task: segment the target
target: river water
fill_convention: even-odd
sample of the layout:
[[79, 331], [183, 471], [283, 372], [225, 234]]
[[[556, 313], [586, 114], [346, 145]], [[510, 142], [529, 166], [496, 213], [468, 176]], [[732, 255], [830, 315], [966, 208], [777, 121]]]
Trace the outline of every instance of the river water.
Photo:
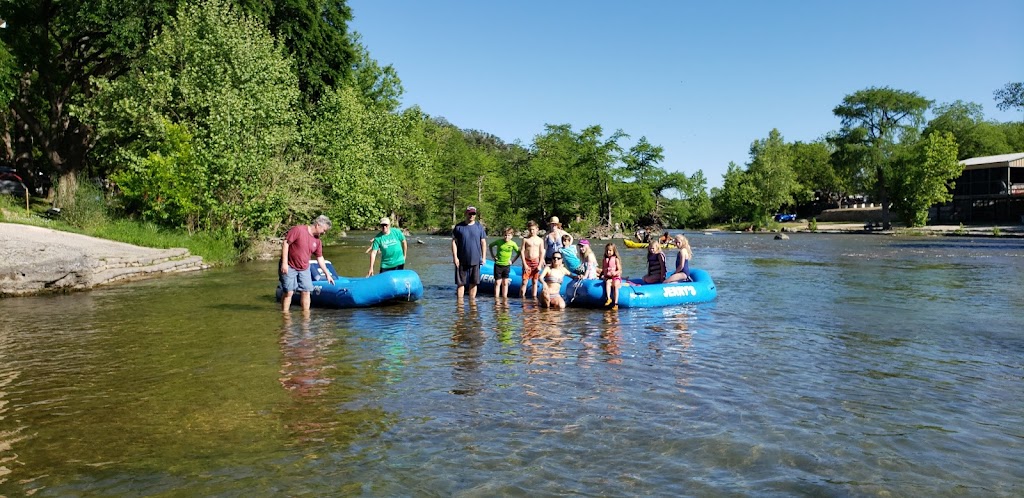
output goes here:
[[[713, 275], [720, 293], [714, 303], [655, 309], [551, 311], [517, 299], [496, 303], [491, 296], [456, 304], [446, 238], [414, 235], [408, 267], [419, 271], [426, 288], [422, 302], [382, 308], [280, 313], [274, 300], [275, 263], [265, 262], [129, 283], [77, 294], [0, 300], [0, 496], [560, 496], [1023, 496], [1024, 478], [1024, 240], [801, 234], [780, 242], [768, 235], [693, 233], [695, 264]], [[356, 234], [326, 251], [342, 274], [363, 275], [369, 263]], [[641, 274], [643, 251], [626, 250], [626, 275]]]

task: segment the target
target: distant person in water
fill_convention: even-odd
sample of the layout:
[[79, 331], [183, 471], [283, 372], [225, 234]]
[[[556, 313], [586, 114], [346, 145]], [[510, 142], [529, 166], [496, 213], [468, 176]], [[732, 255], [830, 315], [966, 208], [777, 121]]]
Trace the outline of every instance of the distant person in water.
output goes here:
[[643, 282], [647, 284], [661, 283], [665, 280], [667, 271], [665, 254], [661, 249], [661, 243], [656, 240], [649, 243], [647, 258], [648, 264], [648, 269], [647, 273], [643, 278]]
[[544, 240], [538, 235], [539, 227], [537, 223], [531, 220], [527, 224], [527, 232], [522, 241], [522, 282], [520, 294], [521, 299], [526, 297], [527, 285], [531, 280], [533, 284], [532, 298], [537, 299], [540, 285], [540, 276], [542, 258], [544, 253]]
[[487, 249], [486, 232], [482, 224], [477, 221], [477, 208], [470, 206], [465, 209], [465, 220], [457, 224], [452, 230], [452, 255], [455, 272], [455, 281], [457, 289], [457, 298], [461, 300], [468, 287], [470, 299], [475, 299], [480, 278], [480, 269], [486, 260]]
[[504, 238], [496, 240], [489, 244], [490, 253], [494, 262], [495, 298], [501, 297], [507, 299], [510, 282], [511, 266], [520, 257], [520, 247], [512, 240], [515, 233], [514, 228], [508, 227], [504, 231]]
[[665, 281], [665, 283], [682, 282], [692, 281], [690, 274], [689, 263], [692, 258], [692, 252], [687, 238], [681, 234], [677, 234], [674, 238], [675, 247], [679, 248], [675, 263], [675, 271]]
[[310, 258], [315, 256], [318, 265], [325, 275], [328, 282], [333, 285], [334, 280], [326, 265], [322, 252], [322, 242], [320, 237], [330, 229], [332, 224], [327, 216], [321, 215], [314, 220], [311, 225], [298, 225], [291, 228], [286, 234], [283, 241], [279, 269], [279, 279], [283, 290], [282, 301], [282, 312], [289, 312], [293, 295], [296, 290], [300, 293], [302, 310], [307, 312], [310, 308], [310, 293], [314, 290], [310, 269]]
[[387, 217], [382, 217], [379, 224], [380, 231], [373, 239], [370, 252], [370, 267], [367, 276], [372, 276], [374, 272], [375, 259], [378, 252], [381, 254], [380, 273], [395, 270], [404, 269], [405, 262], [408, 249], [407, 241], [402, 231], [391, 227], [391, 220]]

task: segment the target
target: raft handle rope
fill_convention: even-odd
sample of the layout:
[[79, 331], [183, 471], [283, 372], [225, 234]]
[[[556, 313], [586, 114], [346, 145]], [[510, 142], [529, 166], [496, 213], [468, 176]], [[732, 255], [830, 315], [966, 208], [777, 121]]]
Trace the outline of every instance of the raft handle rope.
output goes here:
[[578, 293], [579, 288], [582, 286], [583, 280], [584, 279], [572, 279], [575, 281], [572, 283], [573, 291], [573, 295], [571, 299], [570, 298], [570, 303], [574, 301]]

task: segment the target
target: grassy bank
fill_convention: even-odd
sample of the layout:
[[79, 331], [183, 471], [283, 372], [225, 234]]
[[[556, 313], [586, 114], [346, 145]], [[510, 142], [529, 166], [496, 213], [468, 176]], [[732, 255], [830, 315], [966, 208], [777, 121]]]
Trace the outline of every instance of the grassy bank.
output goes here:
[[44, 215], [49, 205], [42, 201], [34, 199], [27, 213], [24, 204], [20, 204], [8, 196], [0, 196], [0, 221], [37, 226], [91, 236], [145, 247], [160, 248], [186, 248], [194, 255], [201, 256], [205, 263], [213, 265], [229, 265], [237, 263], [240, 256], [229, 233], [200, 233], [190, 234], [182, 230], [172, 230], [161, 228], [152, 223], [126, 219], [110, 219], [105, 216], [92, 217], [89, 222], [75, 224], [63, 219], [50, 219]]

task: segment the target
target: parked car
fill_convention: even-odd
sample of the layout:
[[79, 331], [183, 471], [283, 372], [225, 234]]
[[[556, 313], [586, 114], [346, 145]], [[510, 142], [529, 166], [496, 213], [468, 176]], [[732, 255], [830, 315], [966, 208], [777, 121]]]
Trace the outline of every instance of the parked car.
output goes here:
[[0, 194], [5, 195], [9, 194], [21, 197], [25, 195], [26, 187], [20, 176], [18, 176], [13, 168], [5, 167], [0, 167]]
[[774, 216], [774, 220], [777, 222], [792, 222], [796, 221], [796, 214], [783, 214], [781, 213]]

